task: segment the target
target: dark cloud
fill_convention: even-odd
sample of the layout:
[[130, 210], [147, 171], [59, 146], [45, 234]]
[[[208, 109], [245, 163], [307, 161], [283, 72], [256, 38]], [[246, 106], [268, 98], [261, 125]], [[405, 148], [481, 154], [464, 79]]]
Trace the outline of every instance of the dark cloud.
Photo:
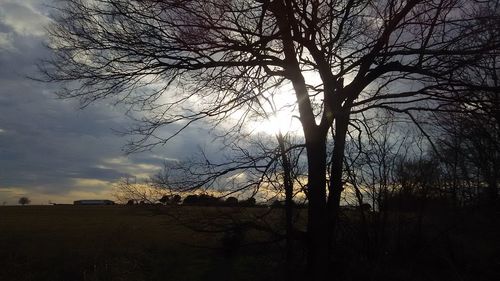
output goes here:
[[[58, 195], [60, 200], [73, 200], [75, 196], [90, 196], [94, 192], [98, 197], [115, 181], [121, 178], [138, 175], [142, 177], [153, 174], [161, 168], [164, 161], [174, 161], [192, 151], [204, 137], [200, 137], [200, 131], [195, 129], [186, 132], [187, 139], [174, 141], [154, 152], [138, 154], [126, 157], [122, 151], [127, 139], [114, 133], [113, 130], [123, 130], [131, 126], [131, 121], [125, 117], [124, 111], [101, 103], [92, 105], [84, 110], [80, 110], [76, 101], [64, 101], [57, 99], [54, 93], [58, 85], [40, 83], [26, 77], [37, 75], [36, 63], [51, 54], [43, 45], [44, 36], [40, 33], [49, 19], [43, 16], [47, 11], [35, 10], [44, 7], [33, 1], [5, 1], [0, 3], [0, 202], [16, 203], [14, 196], [21, 194], [31, 194], [42, 197]], [[40, 202], [32, 198], [34, 203]]]
[[[13, 31], [12, 27], [11, 27], [6, 24], [2, 22], [0, 22], [0, 32], [3, 33], [9, 33]], [[1, 13], [0, 16], [1, 18]]]

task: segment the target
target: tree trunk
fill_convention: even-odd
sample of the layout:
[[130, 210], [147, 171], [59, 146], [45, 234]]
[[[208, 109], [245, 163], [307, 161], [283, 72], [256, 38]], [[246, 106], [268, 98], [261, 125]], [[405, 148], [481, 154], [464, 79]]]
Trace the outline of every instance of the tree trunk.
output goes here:
[[332, 239], [334, 234], [337, 222], [339, 210], [341, 194], [343, 190], [343, 184], [342, 180], [344, 155], [345, 145], [345, 141], [349, 118], [348, 114], [339, 114], [336, 119], [335, 128], [334, 147], [332, 157], [331, 169], [329, 187], [328, 205], [329, 223], [329, 231]]
[[292, 277], [293, 248], [293, 207], [293, 189], [292, 174], [290, 160], [287, 153], [286, 143], [281, 131], [277, 136], [280, 151], [280, 155], [282, 163], [284, 180], [285, 196], [285, 209], [286, 231], [286, 251], [285, 272], [285, 276], [286, 280], [291, 280], [293, 276]]
[[[487, 202], [490, 206], [494, 206], [497, 204], [498, 196], [498, 183], [496, 175], [497, 172], [494, 170], [488, 179], [488, 183], [487, 188], [488, 192], [487, 193], [488, 197]], [[495, 167], [492, 168], [495, 169]]]
[[315, 281], [328, 280], [329, 256], [330, 258], [328, 243], [329, 239], [328, 234], [328, 220], [326, 204], [326, 145], [325, 138], [318, 137], [312, 141], [306, 139], [306, 145], [308, 161], [308, 198], [309, 202], [308, 213], [308, 253], [307, 268], [308, 280]]

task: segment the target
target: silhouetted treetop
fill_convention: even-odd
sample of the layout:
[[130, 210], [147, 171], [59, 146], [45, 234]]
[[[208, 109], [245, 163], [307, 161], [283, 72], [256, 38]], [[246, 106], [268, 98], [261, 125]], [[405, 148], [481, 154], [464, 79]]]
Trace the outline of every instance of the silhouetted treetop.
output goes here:
[[[257, 1], [92, 1], [70, 0], [61, 4], [59, 16], [51, 31], [51, 48], [56, 51], [50, 67], [46, 69], [47, 79], [59, 81], [79, 80], [80, 83], [60, 92], [62, 97], [79, 97], [84, 105], [101, 98], [114, 97], [125, 103], [151, 112], [147, 125], [138, 129], [137, 133], [152, 134], [158, 126], [185, 120], [189, 122], [207, 117], [221, 118], [238, 109], [244, 110], [258, 102], [262, 90], [281, 85], [287, 80], [304, 85], [304, 90], [299, 92], [302, 123], [312, 126], [318, 118], [325, 130], [333, 120], [332, 110], [346, 101], [345, 107], [355, 107], [357, 111], [375, 106], [402, 109], [395, 105], [435, 98], [446, 99], [445, 89], [459, 90], [463, 87], [483, 88], [483, 69], [468, 70], [492, 58], [484, 54], [497, 55], [499, 44], [498, 10], [492, 1], [271, 1], [267, 0]], [[414, 90], [402, 89], [401, 84], [416, 80]], [[205, 103], [193, 105], [201, 97]], [[322, 99], [313, 98], [320, 93]], [[418, 94], [419, 98], [409, 98]]]

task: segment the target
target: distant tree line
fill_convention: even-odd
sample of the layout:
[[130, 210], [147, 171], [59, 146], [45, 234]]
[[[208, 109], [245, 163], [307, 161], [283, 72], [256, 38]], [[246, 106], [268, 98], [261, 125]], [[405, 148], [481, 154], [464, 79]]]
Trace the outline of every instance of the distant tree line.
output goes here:
[[128, 199], [126, 205], [148, 205], [156, 203], [164, 205], [176, 205], [205, 206], [217, 206], [240, 207], [253, 207], [257, 205], [255, 198], [251, 197], [244, 200], [240, 200], [234, 196], [230, 196], [225, 199], [208, 194], [192, 194], [188, 195], [182, 200], [181, 196], [177, 194], [169, 196], [170, 195], [163, 195], [159, 200], [151, 199], [145, 200], [133, 199]]

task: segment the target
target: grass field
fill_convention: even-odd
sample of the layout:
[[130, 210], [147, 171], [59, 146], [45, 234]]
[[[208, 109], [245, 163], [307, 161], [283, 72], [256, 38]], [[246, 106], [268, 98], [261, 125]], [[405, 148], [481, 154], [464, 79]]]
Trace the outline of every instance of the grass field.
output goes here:
[[[172, 207], [126, 206], [13, 206], [0, 208], [0, 281], [100, 281], [105, 280], [122, 281], [163, 280], [182, 281], [199, 280], [236, 281], [283, 280], [284, 262], [282, 243], [263, 243], [274, 239], [269, 233], [246, 229], [241, 237], [230, 231], [220, 232], [216, 230], [230, 226], [229, 215], [241, 223], [247, 221], [256, 222], [256, 217], [268, 212], [267, 223], [278, 229], [283, 229], [282, 209], [252, 208], [233, 209], [229, 208], [176, 206]], [[500, 210], [484, 212], [465, 211], [458, 217], [435, 211], [428, 214], [424, 222], [425, 229], [420, 236], [415, 236], [414, 213], [394, 214], [404, 220], [390, 219], [385, 236], [375, 241], [376, 225], [371, 230], [370, 242], [374, 247], [380, 243], [382, 251], [374, 256], [368, 256], [362, 234], [357, 213], [347, 211], [335, 249], [338, 258], [333, 260], [331, 264], [336, 280], [348, 281], [361, 280], [402, 280], [411, 281], [434, 280], [438, 281], [449, 280], [492, 281], [500, 280]], [[297, 264], [292, 275], [297, 280], [308, 280], [301, 277], [304, 254], [297, 246]], [[297, 226], [305, 225], [305, 211], [299, 211], [300, 219]], [[420, 237], [418, 247], [414, 237]], [[263, 225], [267, 222], [257, 221]]]
[[238, 254], [229, 255], [221, 249], [224, 233], [201, 233], [184, 226], [170, 216], [173, 211], [185, 220], [195, 221], [211, 212], [220, 212], [209, 208], [183, 207], [161, 209], [120, 206], [18, 206], [14, 207], [0, 207], [0, 281], [49, 280], [53, 281], [106, 280], [245, 280], [273, 280], [279, 272], [280, 264], [276, 263], [278, 251], [267, 245], [242, 248]]

